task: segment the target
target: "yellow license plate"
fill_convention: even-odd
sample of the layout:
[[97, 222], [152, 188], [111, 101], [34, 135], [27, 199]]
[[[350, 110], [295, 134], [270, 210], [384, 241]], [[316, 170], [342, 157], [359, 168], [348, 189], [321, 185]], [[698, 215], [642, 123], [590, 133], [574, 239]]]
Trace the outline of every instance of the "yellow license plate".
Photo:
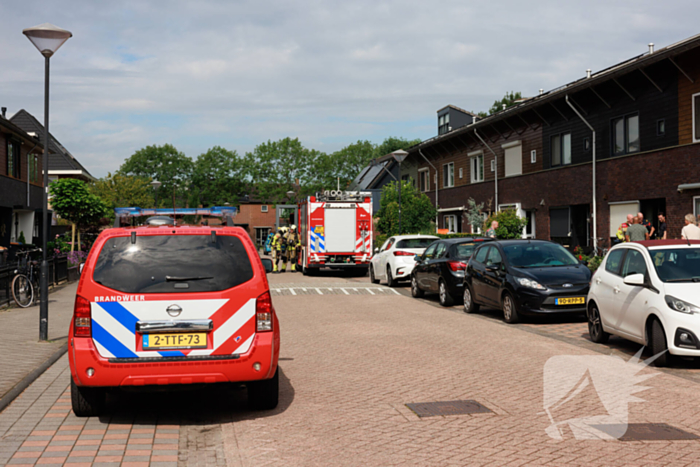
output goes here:
[[557, 298], [555, 301], [556, 305], [568, 305], [581, 304], [585, 304], [585, 297], [569, 297], [565, 298]]
[[196, 348], [207, 348], [207, 333], [172, 333], [170, 334], [144, 334], [142, 338], [143, 348], [147, 350], [148, 349], [177, 348], [183, 349]]

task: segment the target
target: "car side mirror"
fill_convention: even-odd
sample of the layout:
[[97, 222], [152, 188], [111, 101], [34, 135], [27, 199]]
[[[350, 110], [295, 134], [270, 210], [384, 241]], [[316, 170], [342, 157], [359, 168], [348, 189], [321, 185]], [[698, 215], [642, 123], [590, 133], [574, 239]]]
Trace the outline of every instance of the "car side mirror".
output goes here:
[[626, 276], [624, 279], [624, 283], [631, 286], [637, 286], [642, 287], [646, 286], [646, 284], [644, 274], [633, 274]]
[[421, 260], [421, 256], [417, 254], [415, 255], [414, 256], [414, 260], [415, 262], [419, 262]]
[[379, 249], [377, 246], [374, 250], [375, 255], [377, 253], [379, 253]]
[[262, 258], [261, 260], [266, 273], [269, 273], [273, 271], [273, 263], [271, 259], [267, 258]]
[[83, 275], [82, 274], [84, 267], [85, 263], [80, 263], [79, 268], [79, 275]]

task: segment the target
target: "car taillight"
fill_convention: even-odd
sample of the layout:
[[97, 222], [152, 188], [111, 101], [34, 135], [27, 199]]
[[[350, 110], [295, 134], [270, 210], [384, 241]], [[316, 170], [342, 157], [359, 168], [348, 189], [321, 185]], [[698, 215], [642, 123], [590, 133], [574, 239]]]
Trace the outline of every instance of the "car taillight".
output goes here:
[[265, 292], [256, 300], [256, 332], [265, 332], [272, 331], [273, 324], [272, 323], [272, 304], [269, 292]]
[[447, 263], [451, 270], [455, 272], [460, 271], [465, 271], [467, 266], [467, 264], [463, 262], [459, 261], [450, 261]]
[[74, 307], [74, 337], [91, 337], [91, 311], [90, 302], [81, 296], [76, 296]]
[[393, 252], [394, 256], [415, 256], [415, 253], [412, 253], [404, 251], [398, 251], [398, 250]]

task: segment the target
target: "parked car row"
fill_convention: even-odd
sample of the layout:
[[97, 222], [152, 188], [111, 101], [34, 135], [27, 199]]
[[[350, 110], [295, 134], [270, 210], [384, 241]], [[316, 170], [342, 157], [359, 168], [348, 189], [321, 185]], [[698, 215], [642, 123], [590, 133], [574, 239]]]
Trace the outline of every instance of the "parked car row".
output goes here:
[[460, 299], [466, 313], [477, 313], [481, 306], [502, 309], [504, 322], [516, 324], [523, 316], [586, 315], [591, 341], [604, 344], [611, 334], [651, 347], [656, 366], [668, 366], [676, 356], [700, 357], [700, 318], [693, 315], [700, 315], [700, 240], [660, 240], [624, 243], [614, 246], [608, 253], [595, 273], [559, 244], [540, 240], [498, 240], [476, 237], [446, 239], [414, 235], [390, 237], [375, 254], [370, 267], [370, 278], [375, 284], [384, 278], [391, 287], [401, 280], [411, 280], [411, 295], [416, 298], [436, 293], [442, 306], [451, 306]]

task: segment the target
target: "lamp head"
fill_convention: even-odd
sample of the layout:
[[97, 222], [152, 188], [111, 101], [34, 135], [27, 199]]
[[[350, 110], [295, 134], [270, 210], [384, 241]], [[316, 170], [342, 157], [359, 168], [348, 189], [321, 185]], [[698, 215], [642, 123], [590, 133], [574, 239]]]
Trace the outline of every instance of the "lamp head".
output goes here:
[[153, 188], [155, 190], [156, 190], [163, 184], [157, 180], [153, 180], [150, 184]]
[[24, 29], [23, 32], [41, 53], [46, 57], [51, 57], [72, 35], [72, 33], [49, 23], [45, 23], [34, 27]]
[[391, 154], [397, 162], [401, 163], [405, 160], [409, 153], [403, 150], [398, 150], [391, 153]]

